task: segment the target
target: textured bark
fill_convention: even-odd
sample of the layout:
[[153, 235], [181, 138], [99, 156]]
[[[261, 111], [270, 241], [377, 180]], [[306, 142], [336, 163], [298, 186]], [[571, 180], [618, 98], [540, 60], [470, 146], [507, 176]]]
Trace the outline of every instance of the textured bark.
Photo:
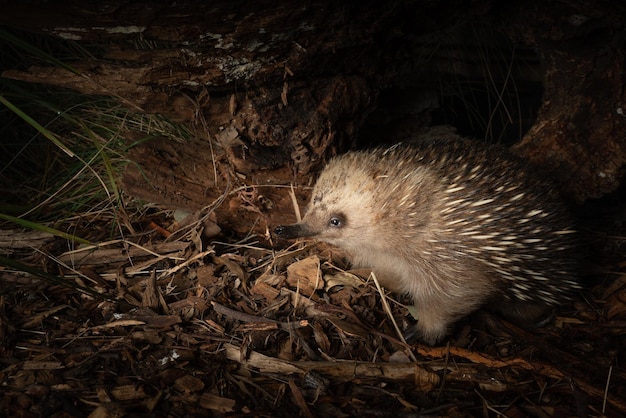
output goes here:
[[540, 166], [550, 171], [568, 195], [580, 202], [589, 198], [597, 198], [616, 189], [623, 179], [626, 160], [626, 113], [625, 42], [624, 21], [626, 14], [626, 4], [614, 2], [572, 2], [561, 4], [553, 10], [536, 7], [518, 7], [513, 14], [515, 18], [506, 29], [511, 36], [537, 48], [541, 53], [545, 94], [536, 121], [521, 143], [516, 146], [516, 151]]
[[[619, 186], [626, 161], [623, 28], [624, 7], [610, 2], [563, 2], [521, 1], [503, 4], [486, 1], [464, 2], [450, 1], [438, 2], [397, 0], [390, 2], [310, 2], [294, 0], [277, 4], [270, 1], [186, 3], [118, 2], [39, 4], [0, 6], [0, 24], [88, 44], [97, 44], [102, 56], [69, 63], [75, 73], [62, 68], [40, 67], [4, 70], [3, 77], [67, 87], [88, 94], [114, 95], [137, 111], [164, 113], [177, 120], [192, 123], [201, 134], [187, 143], [150, 142], [132, 155], [140, 167], [131, 164], [125, 178], [127, 189], [145, 199], [189, 209], [201, 207], [220, 196], [227, 184], [239, 181], [261, 185], [294, 182], [306, 183], [328, 156], [367, 143], [401, 140], [428, 126], [442, 103], [441, 90], [459, 77], [485, 83], [507, 83], [509, 76], [530, 83], [543, 80], [545, 94], [537, 119], [515, 150], [551, 171], [572, 199], [580, 201], [612, 191]], [[493, 54], [467, 23], [493, 27], [517, 43], [511, 54], [521, 61], [529, 57], [528, 67], [510, 65]], [[492, 66], [500, 66], [512, 72], [498, 76]], [[479, 109], [490, 120], [489, 110]]]

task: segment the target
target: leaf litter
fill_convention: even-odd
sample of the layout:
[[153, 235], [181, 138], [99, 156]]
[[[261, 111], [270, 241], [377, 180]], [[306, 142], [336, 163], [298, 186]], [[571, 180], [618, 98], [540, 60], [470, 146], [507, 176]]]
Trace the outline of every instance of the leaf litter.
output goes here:
[[614, 274], [609, 284], [598, 284], [572, 305], [561, 309], [553, 326], [525, 331], [481, 310], [458, 323], [441, 347], [405, 343], [401, 333], [412, 325], [409, 301], [380, 287], [370, 271], [351, 270], [344, 254], [329, 246], [307, 242], [261, 245], [247, 242], [225, 243], [217, 241], [220, 220], [196, 213], [196, 222], [177, 234], [175, 221], [165, 216], [151, 217], [143, 213], [144, 219], [134, 219], [135, 234], [97, 244], [69, 249], [62, 237], [19, 230], [3, 230], [0, 236], [0, 255], [42, 271], [39, 275], [8, 266], [0, 269], [0, 361], [0, 409], [10, 416], [305, 416], [605, 416], [626, 414], [626, 374], [623, 368], [626, 288], [624, 273]]

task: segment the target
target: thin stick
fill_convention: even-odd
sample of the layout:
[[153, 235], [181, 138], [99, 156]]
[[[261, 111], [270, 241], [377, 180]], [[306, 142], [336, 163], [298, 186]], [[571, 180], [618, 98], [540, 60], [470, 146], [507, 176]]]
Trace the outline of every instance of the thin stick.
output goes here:
[[288, 330], [296, 329], [308, 326], [309, 324], [308, 320], [302, 320], [295, 322], [283, 322], [274, 320], [267, 318], [252, 315], [231, 309], [212, 300], [211, 303], [215, 312], [235, 319], [242, 322], [265, 323], [274, 325], [278, 328]]
[[293, 184], [290, 184], [290, 191], [289, 193], [292, 203], [296, 217], [297, 222], [301, 222], [301, 215], [297, 201]]
[[602, 412], [603, 416], [605, 413], [607, 400], [609, 387], [612, 373], [612, 364], [609, 368], [609, 370], [605, 387], [603, 402]]
[[[383, 289], [380, 285], [378, 281], [374, 272], [370, 272], [370, 276], [373, 280], [380, 295], [383, 306], [395, 329], [397, 334], [402, 342], [406, 345], [408, 345], [392, 313], [385, 294]], [[411, 350], [408, 350], [408, 354], [413, 362], [417, 362], [416, 358]]]

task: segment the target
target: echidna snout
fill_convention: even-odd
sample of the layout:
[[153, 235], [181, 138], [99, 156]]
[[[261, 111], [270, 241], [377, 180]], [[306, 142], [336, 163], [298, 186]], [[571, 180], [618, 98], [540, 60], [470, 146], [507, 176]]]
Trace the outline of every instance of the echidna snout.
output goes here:
[[290, 225], [285, 225], [277, 226], [274, 230], [274, 234], [281, 237], [285, 239], [293, 239], [307, 236], [304, 231], [304, 227], [300, 224], [294, 224]]
[[576, 238], [569, 212], [552, 185], [544, 179], [527, 170], [523, 163], [502, 149], [458, 138], [449, 138], [379, 149], [346, 153], [330, 161], [319, 176], [302, 222], [276, 228], [274, 233], [285, 238], [310, 237], [336, 245], [351, 254], [353, 266], [371, 268], [383, 285], [392, 290], [409, 294], [414, 300], [418, 316], [417, 334], [431, 345], [443, 337], [452, 323], [488, 302], [510, 318], [523, 322], [537, 321], [545, 312], [569, 299], [573, 289], [579, 288], [574, 276], [576, 269]]

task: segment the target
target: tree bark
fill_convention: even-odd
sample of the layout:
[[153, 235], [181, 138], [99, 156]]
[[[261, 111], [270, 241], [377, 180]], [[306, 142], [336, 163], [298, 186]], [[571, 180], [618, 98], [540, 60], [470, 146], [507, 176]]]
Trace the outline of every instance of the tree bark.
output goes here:
[[612, 2], [595, 2], [589, 3], [572, 1], [561, 4], [558, 9], [551, 11], [542, 8], [519, 5], [511, 13], [518, 18], [509, 20], [505, 30], [511, 37], [534, 47], [540, 52], [543, 68], [544, 97], [535, 123], [515, 150], [538, 165], [546, 168], [561, 185], [568, 195], [580, 202], [590, 198], [597, 198], [616, 189], [623, 179], [626, 160], [626, 91], [624, 70], [625, 38], [624, 23], [626, 5]]
[[[141, 198], [194, 211], [219, 198], [228, 187], [232, 194], [247, 190], [243, 185], [309, 184], [314, 173], [330, 156], [367, 143], [395, 141], [415, 134], [433, 122], [454, 79], [506, 85], [513, 76], [521, 83], [543, 83], [545, 92], [535, 121], [514, 150], [551, 172], [571, 199], [580, 202], [616, 190], [622, 179], [626, 162], [624, 64], [624, 5], [601, 1], [587, 2], [570, 1], [547, 3], [538, 0], [503, 3], [482, 0], [470, 2], [438, 2], [399, 0], [388, 2], [313, 2], [292, 0], [280, 3], [265, 1], [157, 4], [143, 1], [51, 4], [0, 6], [0, 24], [31, 32], [42, 33], [88, 45], [95, 44], [104, 52], [99, 56], [68, 63], [72, 68], [33, 66], [27, 69], [6, 69], [3, 77], [70, 88], [85, 94], [113, 95], [135, 111], [164, 114], [193, 126], [198, 135], [183, 144], [163, 139], [150, 142], [132, 152], [133, 161], [125, 175], [125, 189]], [[290, 204], [283, 191], [266, 188], [267, 193], [254, 191], [254, 198], [274, 199], [277, 206]], [[511, 60], [496, 58], [491, 46], [510, 45]], [[491, 40], [476, 35], [476, 27], [491, 27]], [[260, 202], [257, 215], [271, 223]], [[528, 67], [510, 65], [528, 58]], [[489, 109], [477, 109], [490, 121]], [[496, 65], [506, 69], [497, 76]]]

